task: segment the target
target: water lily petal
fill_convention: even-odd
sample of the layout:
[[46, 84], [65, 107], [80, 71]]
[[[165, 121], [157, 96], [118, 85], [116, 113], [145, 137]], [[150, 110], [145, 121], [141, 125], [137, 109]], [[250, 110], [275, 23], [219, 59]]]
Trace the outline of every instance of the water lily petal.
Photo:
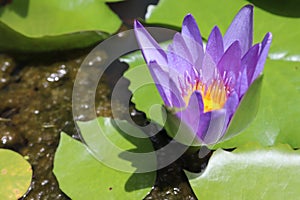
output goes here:
[[169, 66], [176, 70], [179, 74], [183, 74], [186, 72], [190, 73], [194, 73], [193, 64], [192, 58], [190, 53], [189, 52], [188, 48], [185, 43], [184, 39], [182, 37], [178, 32], [174, 37], [173, 42], [172, 44], [168, 46], [167, 57]]
[[[239, 99], [238, 93], [233, 91], [228, 98], [225, 105], [224, 104], [224, 108], [226, 111], [225, 127], [227, 128], [228, 124], [233, 116], [240, 102], [240, 97]], [[222, 131], [224, 132], [227, 130]]]
[[186, 106], [181, 94], [181, 93], [177, 84], [170, 78], [170, 83], [169, 81], [170, 87], [170, 94], [171, 102], [173, 107], [182, 108]]
[[188, 106], [183, 110], [176, 113], [177, 117], [183, 122], [191, 129], [193, 133], [197, 133], [200, 121], [203, 120], [201, 117], [203, 113], [204, 107], [203, 101], [200, 92], [196, 91], [191, 96]]
[[257, 44], [250, 48], [250, 49], [244, 56], [242, 59], [241, 63], [242, 65], [242, 74], [240, 80], [239, 97], [240, 97], [245, 94], [245, 93], [251, 84], [252, 83], [251, 81], [258, 61], [259, 55], [260, 44]]
[[148, 64], [149, 70], [152, 76], [158, 90], [163, 100], [165, 105], [170, 107], [171, 106], [173, 105], [170, 92], [169, 76], [169, 72], [168, 71], [164, 71], [157, 62], [153, 60]]
[[196, 22], [194, 18], [191, 14], [189, 14], [184, 18], [183, 22], [181, 34], [192, 57], [192, 60], [191, 60], [194, 65], [198, 65], [203, 63], [202, 62], [204, 55], [203, 44], [200, 31]]
[[[175, 83], [179, 83], [177, 85], [180, 87], [180, 84], [185, 83], [185, 79], [186, 75], [190, 77], [191, 80], [194, 80], [197, 75], [197, 73], [190, 62], [183, 58], [174, 54], [175, 53], [168, 52], [168, 61], [171, 68], [170, 67], [169, 71], [172, 70], [174, 71], [170, 72], [170, 76], [171, 78], [176, 77]], [[181, 81], [180, 83], [177, 82]]]
[[240, 42], [242, 53], [242, 55], [244, 55], [252, 45], [253, 37], [253, 6], [251, 5], [245, 5], [239, 12], [235, 17], [232, 22], [224, 36], [224, 44], [225, 50], [236, 40]]
[[201, 34], [197, 24], [194, 18], [191, 14], [187, 14], [189, 15], [186, 15], [183, 21], [182, 27], [182, 31], [181, 32], [183, 36], [186, 36], [192, 39], [200, 45], [203, 46], [203, 44]]
[[223, 109], [216, 110], [202, 114], [200, 118], [201, 120], [199, 126], [199, 128], [197, 134], [200, 139], [206, 144], [212, 144], [216, 143], [221, 140], [225, 133], [231, 119], [236, 110], [238, 105], [239, 105], [239, 99], [237, 93], [233, 92], [229, 97]]
[[192, 62], [192, 57], [190, 53], [189, 48], [186, 44], [183, 38], [180, 33], [176, 33], [173, 38], [173, 43], [169, 45], [169, 46], [168, 50], [187, 60], [191, 62]]
[[216, 64], [217, 63], [218, 63], [224, 52], [223, 39], [220, 31], [218, 27], [216, 26], [215, 26], [212, 31], [208, 39], [208, 41], [206, 47], [206, 53], [210, 55]]
[[254, 73], [252, 77], [251, 83], [259, 76], [263, 69], [269, 50], [272, 40], [272, 35], [271, 33], [267, 33], [264, 38], [262, 42], [261, 47], [259, 59]]
[[139, 21], [135, 20], [134, 25], [134, 29], [137, 40], [147, 64], [151, 63], [149, 62], [155, 60], [158, 65], [166, 71], [168, 66], [167, 61], [167, 56], [165, 52], [164, 51], [143, 26]]
[[224, 109], [218, 109], [220, 110], [215, 110], [211, 112], [204, 113], [202, 117], [202, 119], [206, 119], [200, 122], [202, 122], [197, 133], [198, 137], [206, 144], [211, 144], [215, 143], [220, 140], [224, 133], [223, 129], [227, 127], [225, 126], [226, 116], [226, 110]]
[[253, 46], [242, 59], [242, 66], [245, 67], [245, 68], [247, 72], [248, 85], [252, 84], [251, 83], [251, 80], [255, 71], [256, 70], [259, 56], [259, 51], [261, 47], [261, 45], [259, 44], [257, 44]]
[[240, 45], [238, 41], [235, 41], [226, 51], [220, 60], [217, 66], [220, 75], [223, 79], [225, 84], [233, 88], [240, 74], [241, 70], [241, 50]]
[[155, 83], [158, 90], [163, 100], [165, 105], [168, 107], [175, 107], [180, 108], [185, 106], [184, 100], [183, 100], [178, 86], [170, 77], [171, 74], [178, 73], [171, 69], [169, 71], [165, 71], [155, 62], [157, 61], [149, 61], [151, 62], [147, 65], [149, 66], [149, 70]]
[[241, 73], [241, 74], [237, 81], [238, 83], [236, 87], [236, 89], [239, 94], [240, 100], [241, 98], [247, 90], [249, 87], [247, 75], [247, 71], [245, 68]]
[[198, 68], [200, 76], [200, 80], [205, 84], [209, 85], [210, 83], [215, 77], [217, 69], [216, 63], [213, 60], [210, 55], [206, 53], [204, 56], [203, 63], [203, 64], [199, 70]]

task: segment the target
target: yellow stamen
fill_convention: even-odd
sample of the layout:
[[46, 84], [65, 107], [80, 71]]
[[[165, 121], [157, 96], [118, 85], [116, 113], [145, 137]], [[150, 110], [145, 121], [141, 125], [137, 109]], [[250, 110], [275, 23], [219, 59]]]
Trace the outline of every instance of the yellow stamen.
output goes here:
[[199, 82], [193, 86], [193, 87], [189, 92], [188, 90], [185, 96], [184, 95], [184, 100], [187, 106], [190, 99], [191, 95], [194, 91], [199, 91], [201, 94], [203, 98], [204, 108], [204, 112], [208, 112], [214, 110], [222, 109], [227, 99], [227, 89], [224, 84], [223, 81], [219, 80], [215, 80], [207, 87], [203, 84]]

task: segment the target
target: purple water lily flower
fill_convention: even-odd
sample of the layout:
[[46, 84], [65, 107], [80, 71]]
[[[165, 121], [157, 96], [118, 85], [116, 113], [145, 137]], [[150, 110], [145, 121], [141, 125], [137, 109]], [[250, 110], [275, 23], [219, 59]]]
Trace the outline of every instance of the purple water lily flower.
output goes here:
[[248, 88], [261, 73], [268, 53], [272, 38], [271, 33], [267, 33], [261, 43], [252, 45], [253, 35], [253, 6], [247, 5], [240, 10], [233, 20], [223, 38], [218, 27], [214, 27], [208, 39], [205, 49], [204, 48], [201, 35], [195, 20], [191, 14], [188, 14], [183, 21], [181, 33], [176, 33], [173, 39], [173, 43], [169, 45], [165, 52], [139, 22], [135, 21], [134, 28], [137, 40], [142, 51], [142, 53], [166, 107], [176, 109], [175, 115], [181, 121], [183, 121], [202, 143], [211, 144], [215, 143], [221, 139], [226, 131], [235, 112]]

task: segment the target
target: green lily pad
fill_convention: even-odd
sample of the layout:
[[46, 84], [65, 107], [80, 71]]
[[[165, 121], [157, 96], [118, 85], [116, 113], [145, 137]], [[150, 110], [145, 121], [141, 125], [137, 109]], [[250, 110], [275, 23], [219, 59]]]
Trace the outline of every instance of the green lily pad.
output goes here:
[[[61, 139], [55, 156], [54, 165], [54, 172], [59, 182], [60, 187], [67, 195], [73, 199], [118, 199], [122, 196], [122, 199], [143, 199], [151, 189], [154, 184], [156, 176], [156, 172], [143, 172], [139, 169], [152, 160], [148, 161], [144, 159], [144, 163], [135, 162], [134, 158], [129, 156], [126, 152], [133, 152], [137, 154], [149, 151], [151, 149], [145, 142], [149, 139], [142, 139], [144, 142], [140, 142], [140, 140], [131, 138], [130, 140], [125, 139], [133, 136], [125, 136], [123, 132], [116, 130], [110, 118], [100, 118], [89, 122], [81, 122], [79, 124], [83, 137], [87, 143], [87, 146], [81, 143], [63, 133], [61, 135]], [[98, 122], [106, 135], [99, 134], [99, 128], [96, 128]], [[115, 123], [120, 123], [130, 130], [131, 126], [127, 126], [124, 121], [119, 121]], [[123, 150], [115, 151], [116, 146]], [[100, 138], [104, 139], [105, 141], [98, 140]], [[152, 164], [156, 165], [155, 160]], [[128, 171], [130, 167], [131, 172]]]
[[156, 87], [151, 75], [145, 62], [141, 55], [140, 51], [127, 55], [120, 60], [127, 62], [130, 66], [128, 70], [124, 73], [124, 77], [131, 81], [130, 82], [129, 89], [133, 94], [131, 101], [135, 104], [137, 109], [145, 112], [147, 117], [155, 121], [162, 126], [164, 125], [165, 119], [162, 114], [161, 109], [162, 109], [163, 101]]
[[241, 101], [241, 102], [232, 119], [224, 136], [221, 140], [226, 140], [233, 137], [244, 130], [252, 123], [256, 116], [259, 108], [261, 93], [262, 84], [263, 80], [263, 76], [261, 76], [256, 79], [248, 89], [248, 90]]
[[68, 33], [83, 31], [98, 30], [109, 33], [113, 33], [117, 31], [121, 23], [117, 15], [112, 12], [106, 4], [104, 0], [91, 0], [87, 1], [73, 0], [67, 0], [63, 1], [57, 0], [42, 1], [36, 0], [14, 0], [12, 3], [4, 7], [0, 8], [0, 21], [10, 27], [14, 30], [26, 36], [31, 37], [56, 36]]
[[226, 148], [234, 148], [250, 141], [259, 143], [265, 146], [269, 146], [282, 143], [286, 143], [290, 145], [294, 148], [300, 148], [300, 127], [297, 125], [300, 124], [300, 108], [299, 104], [300, 92], [300, 64], [296, 62], [279, 61], [267, 60], [264, 71], [264, 79], [263, 83], [259, 109], [256, 117], [249, 127], [240, 134], [235, 137], [216, 146], [215, 148], [219, 147]]
[[13, 151], [5, 149], [0, 149], [0, 199], [10, 200], [14, 200], [19, 198], [23, 196], [27, 191], [30, 185], [32, 176], [32, 172], [31, 165], [19, 154]]
[[[166, 119], [166, 114], [167, 114], [162, 106], [163, 105], [163, 101], [158, 91], [148, 68], [142, 55], [140, 51], [136, 51], [120, 58], [120, 61], [125, 62], [129, 65], [128, 70], [124, 73], [124, 77], [130, 80], [129, 90], [131, 91], [133, 95], [131, 100], [135, 105], [138, 110], [143, 111], [146, 115], [148, 119], [155, 121], [158, 125], [164, 126]], [[165, 50], [172, 41], [167, 41], [160, 44], [161, 48]]]
[[[218, 25], [223, 34], [224, 34], [234, 16], [239, 10], [243, 6], [250, 3], [248, 1], [240, 0], [233, 1], [221, 0], [180, 0], [176, 2], [172, 0], [160, 0], [158, 5], [151, 5], [148, 9], [145, 22], [155, 24], [162, 24], [174, 26], [180, 28], [185, 15], [189, 13], [193, 14], [197, 21], [203, 37], [207, 39], [212, 28], [216, 25]], [[274, 59], [280, 59], [300, 61], [300, 46], [295, 44], [300, 42], [300, 38], [299, 36], [300, 32], [298, 28], [300, 25], [300, 18], [292, 16], [275, 14], [274, 12], [272, 13], [268, 10], [264, 10], [258, 7], [255, 7], [254, 12], [254, 38], [256, 42], [261, 41], [264, 35], [268, 32], [272, 32], [273, 36], [272, 48], [270, 49], [271, 57]], [[260, 4], [269, 5], [264, 7], [265, 8], [285, 10], [287, 14], [289, 10], [297, 11], [299, 14], [300, 5], [291, 1], [287, 1], [283, 5], [282, 1], [274, 1], [268, 0], [263, 3], [260, 1], [254, 1]]]
[[220, 199], [224, 200], [241, 199], [258, 199], [271, 200], [294, 199], [300, 195], [300, 192], [298, 187], [300, 183], [300, 150], [294, 151], [287, 145], [282, 145], [270, 148], [264, 148], [258, 145], [249, 144], [238, 148], [232, 152], [228, 152], [220, 149], [215, 152], [212, 156], [205, 171], [201, 174], [194, 174], [186, 172], [189, 178], [191, 186], [197, 197], [202, 200]]
[[30, 53], [39, 52], [59, 51], [89, 47], [107, 38], [109, 35], [105, 33], [92, 31], [88, 31], [79, 33], [73, 33], [56, 36], [48, 36], [37, 38], [33, 38], [27, 37], [13, 30], [1, 22], [0, 23], [0, 35], [1, 39], [0, 46], [0, 51], [17, 53], [19, 52], [23, 53], [24, 52]]
[[[11, 49], [13, 47], [17, 50], [22, 49], [36, 51], [40, 50], [42, 51], [48, 48], [53, 49], [60, 47], [57, 49], [65, 49], [76, 48], [81, 45], [85, 47], [89, 44], [95, 44], [95, 40], [96, 38], [98, 43], [105, 35], [113, 33], [117, 31], [121, 25], [121, 21], [118, 17], [106, 4], [104, 0], [92, 0], [88, 1], [70, 0], [63, 1], [57, 0], [44, 1], [34, 0], [14, 0], [12, 3], [0, 8], [0, 20], [1, 24], [0, 29], [1, 44], [0, 48], [4, 51]], [[94, 32], [99, 30], [101, 33]], [[83, 32], [87, 32], [89, 33], [80, 34]]]
[[124, 120], [114, 120], [110, 118], [100, 117], [94, 120], [86, 122], [78, 122], [78, 125], [81, 131], [81, 136], [95, 157], [100, 161], [113, 168], [132, 173], [134, 172], [141, 173], [151, 171], [155, 171], [157, 166], [156, 163], [156, 155], [151, 142], [145, 134], [138, 128]]

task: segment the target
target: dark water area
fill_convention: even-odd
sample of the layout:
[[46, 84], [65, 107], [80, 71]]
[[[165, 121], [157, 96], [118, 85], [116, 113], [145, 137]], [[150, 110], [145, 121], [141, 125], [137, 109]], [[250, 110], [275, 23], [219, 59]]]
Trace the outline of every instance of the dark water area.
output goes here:
[[[78, 138], [72, 115], [72, 92], [74, 79], [84, 56], [60, 60], [42, 64], [32, 63], [25, 64], [16, 62], [10, 57], [3, 55], [0, 57], [1, 75], [1, 80], [7, 80], [2, 82], [0, 93], [0, 148], [8, 148], [17, 151], [27, 158], [33, 168], [33, 179], [30, 190], [25, 199], [65, 199], [64, 195], [59, 191], [58, 185], [52, 172], [54, 154], [59, 141], [59, 132], [64, 131], [76, 138]], [[98, 104], [96, 107], [97, 113], [101, 113], [102, 116], [110, 116], [109, 87], [103, 83], [99, 85], [97, 92], [97, 100]], [[7, 71], [2, 69], [7, 67]], [[89, 116], [85, 116], [87, 120]]]
[[[70, 199], [59, 188], [56, 178], [52, 172], [54, 156], [59, 140], [60, 131], [64, 131], [75, 139], [79, 139], [79, 134], [74, 122], [72, 114], [72, 92], [75, 78], [82, 62], [91, 49], [78, 50], [70, 52], [35, 55], [0, 55], [0, 148], [11, 149], [20, 153], [29, 161], [33, 169], [33, 177], [31, 185], [27, 193], [20, 199], [29, 200], [40, 200], [44, 199], [63, 200]], [[190, 149], [175, 162], [165, 168], [158, 170], [156, 183], [145, 199], [191, 199], [197, 199], [192, 190], [184, 173], [183, 169], [189, 170], [193, 172], [199, 172], [204, 169], [208, 161], [210, 154], [204, 158], [198, 158], [198, 149]], [[120, 79], [124, 71], [128, 68], [127, 64], [116, 61], [111, 64], [99, 83], [96, 93], [96, 112], [98, 116], [112, 117], [110, 96], [114, 83]], [[136, 0], [117, 3], [113, 3], [109, 5], [123, 20], [124, 24], [120, 30], [131, 28], [134, 18], [143, 18], [146, 11], [146, 4], [158, 2], [156, 1], [145, 1]], [[133, 120], [138, 124], [148, 124], [145, 115], [135, 109], [133, 103], [129, 107], [122, 102], [117, 102], [118, 118], [124, 118], [129, 112]], [[168, 143], [170, 139], [165, 132], [161, 132], [150, 138], [155, 149], [159, 149]], [[86, 108], [87, 112], [81, 115], [77, 120], [90, 120], [92, 116], [88, 115], [90, 107], [85, 104], [85, 99], [90, 97], [87, 95], [82, 97], [81, 107]], [[91, 63], [91, 70], [97, 70], [97, 60], [95, 57], [95, 63]], [[128, 86], [129, 82], [124, 81], [124, 91], [129, 93]], [[163, 154], [157, 155], [158, 161], [168, 155]]]

